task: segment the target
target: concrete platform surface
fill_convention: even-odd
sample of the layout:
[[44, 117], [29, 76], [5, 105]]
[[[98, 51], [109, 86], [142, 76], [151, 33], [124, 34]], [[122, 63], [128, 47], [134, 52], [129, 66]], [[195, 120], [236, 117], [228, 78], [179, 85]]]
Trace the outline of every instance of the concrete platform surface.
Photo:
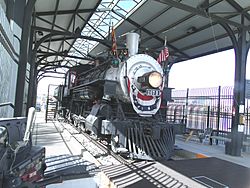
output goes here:
[[233, 156], [225, 154], [225, 147], [222, 145], [212, 145], [212, 146], [207, 143], [203, 144], [199, 143], [200, 142], [190, 141], [186, 142], [180, 139], [176, 139], [176, 140], [175, 144], [180, 148], [184, 150], [189, 151], [196, 154], [201, 154], [208, 157], [215, 157], [224, 160], [234, 163], [250, 168], [250, 153], [246, 152], [242, 152], [241, 156]]
[[[50, 121], [46, 123], [45, 120], [45, 113], [43, 112], [37, 112], [36, 114], [35, 125], [33, 129], [32, 134], [33, 145], [38, 145], [42, 146], [46, 148], [46, 157], [48, 157], [58, 155], [80, 155], [83, 148], [83, 146], [73, 138], [71, 136], [68, 132], [60, 128], [59, 123], [60, 122], [52, 122]], [[100, 182], [100, 178], [101, 177], [98, 176], [91, 178], [85, 178], [70, 180], [63, 181], [62, 183], [52, 184], [45, 187], [49, 188], [55, 188], [59, 187], [62, 188], [83, 187], [94, 188], [98, 187], [98, 182]]]
[[[45, 115], [42, 111], [36, 114], [36, 118], [32, 136], [34, 145], [40, 145], [46, 147], [46, 156], [62, 155], [66, 154], [73, 155], [80, 155], [84, 149], [82, 145], [77, 141], [66, 131], [61, 127], [59, 122], [51, 122], [45, 123]], [[201, 154], [201, 156], [210, 157], [214, 157], [225, 160], [250, 168], [250, 153], [242, 153], [242, 156], [238, 157], [231, 156], [225, 154], [225, 148], [222, 146], [203, 144], [196, 142], [192, 141], [186, 142], [182, 140], [176, 139], [176, 144], [180, 150], [186, 151], [188, 153], [197, 154]], [[52, 188], [61, 187], [59, 188], [82, 187], [94, 188], [99, 187], [109, 187], [110, 185], [107, 179], [107, 177], [103, 177], [103, 174], [99, 173], [98, 175], [92, 178], [85, 178], [73, 180], [67, 180], [62, 183], [49, 185], [47, 187]], [[73, 137], [81, 138], [81, 135], [75, 132]], [[90, 155], [83, 158], [92, 162]]]

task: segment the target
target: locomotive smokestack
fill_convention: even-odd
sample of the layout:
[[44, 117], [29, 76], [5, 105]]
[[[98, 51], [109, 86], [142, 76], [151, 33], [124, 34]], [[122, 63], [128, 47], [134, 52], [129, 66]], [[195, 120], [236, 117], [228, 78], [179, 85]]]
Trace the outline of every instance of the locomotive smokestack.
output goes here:
[[128, 52], [129, 56], [132, 56], [138, 53], [139, 37], [140, 37], [139, 34], [135, 33], [127, 33], [126, 36], [126, 45], [128, 49]]

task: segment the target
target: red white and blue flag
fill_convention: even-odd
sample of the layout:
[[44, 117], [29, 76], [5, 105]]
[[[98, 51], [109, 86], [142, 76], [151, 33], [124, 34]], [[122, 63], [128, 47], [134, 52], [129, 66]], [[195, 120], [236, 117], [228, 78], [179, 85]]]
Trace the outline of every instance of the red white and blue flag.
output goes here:
[[166, 61], [169, 56], [169, 52], [167, 47], [164, 47], [164, 48], [160, 53], [157, 59], [157, 62], [160, 64], [165, 61]]

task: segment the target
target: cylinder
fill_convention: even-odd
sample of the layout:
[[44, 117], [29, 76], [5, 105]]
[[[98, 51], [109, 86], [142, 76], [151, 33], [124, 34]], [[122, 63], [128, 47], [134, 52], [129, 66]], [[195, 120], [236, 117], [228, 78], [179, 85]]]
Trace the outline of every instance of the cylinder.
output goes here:
[[129, 56], [132, 56], [138, 53], [139, 38], [139, 34], [135, 33], [127, 33], [126, 38], [126, 45], [128, 49], [128, 52]]

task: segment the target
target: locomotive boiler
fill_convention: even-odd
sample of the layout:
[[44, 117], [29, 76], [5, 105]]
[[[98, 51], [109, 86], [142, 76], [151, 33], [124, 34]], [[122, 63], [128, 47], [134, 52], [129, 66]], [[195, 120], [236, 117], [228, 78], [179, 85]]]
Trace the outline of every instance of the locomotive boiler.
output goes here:
[[68, 72], [65, 81], [65, 85], [59, 89], [60, 93], [57, 97], [61, 99], [61, 105], [64, 116], [76, 126], [85, 131], [90, 131], [100, 139], [105, 139], [111, 147], [113, 151], [122, 153], [132, 158], [145, 159], [158, 159], [163, 158], [168, 160], [171, 156], [173, 151], [174, 141], [173, 127], [165, 121], [165, 116], [164, 105], [169, 98], [169, 89], [164, 87], [164, 76], [162, 67], [154, 58], [146, 54], [137, 54], [138, 50], [139, 36], [137, 33], [128, 33], [126, 42], [127, 48], [115, 53], [107, 59], [98, 58], [94, 63], [79, 66], [71, 68]]

